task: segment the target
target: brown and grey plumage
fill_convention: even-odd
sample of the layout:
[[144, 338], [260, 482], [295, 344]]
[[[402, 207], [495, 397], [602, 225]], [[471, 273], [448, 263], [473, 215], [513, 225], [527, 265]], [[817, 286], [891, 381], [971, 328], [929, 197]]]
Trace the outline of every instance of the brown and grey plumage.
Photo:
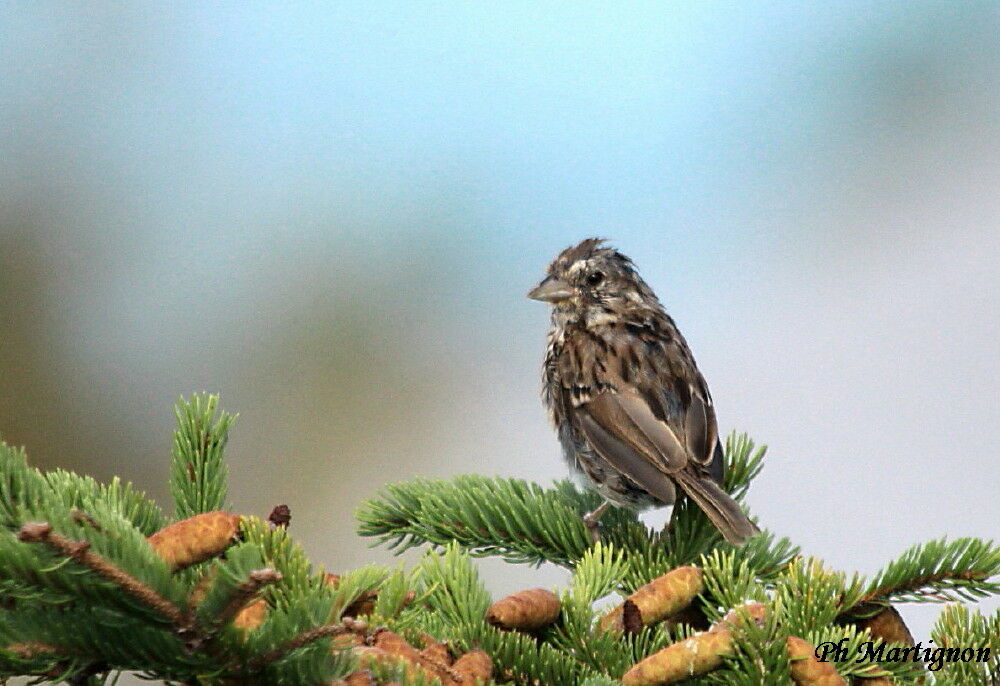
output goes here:
[[528, 296], [552, 304], [552, 324], [543, 370], [543, 397], [571, 468], [584, 475], [607, 502], [584, 518], [592, 529], [609, 503], [638, 510], [675, 503], [676, 487], [697, 504], [730, 543], [740, 544], [759, 530], [721, 487], [724, 463], [711, 396], [685, 340], [648, 285], [639, 277], [631, 260], [597, 239], [588, 239], [563, 251], [550, 265], [546, 277]]

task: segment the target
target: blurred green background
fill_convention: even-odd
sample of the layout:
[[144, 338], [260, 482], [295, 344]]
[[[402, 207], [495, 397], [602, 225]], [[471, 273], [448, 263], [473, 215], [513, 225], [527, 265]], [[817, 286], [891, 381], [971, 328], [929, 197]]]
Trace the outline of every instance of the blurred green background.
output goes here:
[[[1000, 419], [998, 280], [1000, 197], [1000, 6], [996, 2], [692, 3], [355, 3], [284, 5], [11, 2], [0, 11], [0, 436], [27, 447], [34, 464], [134, 480], [165, 503], [173, 401], [198, 389], [222, 393], [225, 408], [241, 413], [231, 444], [231, 500], [237, 511], [266, 515], [279, 502], [292, 506], [294, 534], [333, 571], [392, 557], [355, 537], [352, 510], [388, 481], [476, 472], [548, 481], [565, 473], [537, 395], [548, 312], [523, 297], [558, 250], [586, 236], [605, 235], [635, 260], [685, 332], [712, 387], [723, 430], [741, 429], [771, 446], [770, 459], [748, 500], [765, 525], [840, 568], [870, 572], [911, 544], [942, 535], [997, 536], [1000, 463], [992, 438]], [[494, 591], [561, 582], [560, 572], [483, 564]], [[905, 608], [916, 635], [926, 637], [935, 608]]]

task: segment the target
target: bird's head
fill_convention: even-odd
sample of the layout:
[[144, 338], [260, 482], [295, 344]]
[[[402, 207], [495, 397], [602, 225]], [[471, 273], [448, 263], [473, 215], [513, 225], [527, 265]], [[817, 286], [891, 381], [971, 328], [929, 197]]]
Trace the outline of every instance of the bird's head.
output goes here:
[[563, 250], [548, 267], [546, 277], [527, 294], [529, 298], [550, 303], [558, 313], [571, 318], [585, 318], [591, 322], [610, 316], [621, 310], [638, 306], [659, 306], [652, 291], [638, 275], [632, 262], [627, 256], [606, 245], [604, 239], [588, 238], [576, 245]]

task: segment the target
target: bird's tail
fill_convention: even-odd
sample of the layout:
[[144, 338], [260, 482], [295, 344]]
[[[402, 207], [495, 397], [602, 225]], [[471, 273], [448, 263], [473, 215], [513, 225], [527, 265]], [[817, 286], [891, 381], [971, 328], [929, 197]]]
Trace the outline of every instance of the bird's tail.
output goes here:
[[715, 482], [707, 478], [701, 478], [681, 472], [672, 475], [686, 495], [690, 497], [707, 516], [728, 542], [741, 546], [748, 538], [760, 532], [758, 527], [750, 520], [737, 503]]

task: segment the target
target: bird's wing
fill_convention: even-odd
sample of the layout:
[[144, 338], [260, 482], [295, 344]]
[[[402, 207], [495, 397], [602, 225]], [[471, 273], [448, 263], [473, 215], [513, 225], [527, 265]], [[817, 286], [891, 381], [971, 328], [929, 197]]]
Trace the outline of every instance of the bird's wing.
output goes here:
[[715, 463], [721, 453], [717, 450], [718, 446], [718, 429], [714, 410], [706, 388], [691, 388], [690, 400], [684, 416], [684, 432], [688, 449], [692, 460], [713, 472], [721, 469], [721, 461], [717, 466]]
[[663, 503], [672, 503], [674, 499], [674, 482], [698, 505], [729, 542], [738, 545], [759, 531], [739, 506], [716, 482], [715, 465], [711, 462], [716, 454], [716, 441], [712, 442], [708, 463], [689, 459], [689, 444], [682, 441], [665, 421], [659, 419], [641, 396], [633, 392], [604, 391], [576, 408], [579, 425], [589, 444], [607, 461]]
[[609, 390], [596, 394], [576, 409], [584, 435], [598, 453], [618, 469], [645, 487], [650, 479], [660, 480], [664, 476], [684, 469], [689, 463], [688, 449], [668, 424], [656, 417], [641, 395], [630, 391], [617, 392]]
[[595, 419], [590, 412], [584, 411], [579, 414], [579, 425], [590, 446], [614, 467], [664, 504], [672, 504], [675, 500], [675, 488], [673, 483], [655, 463], [612, 430], [607, 429]]
[[721, 461], [716, 464], [717, 426], [710, 395], [682, 339], [669, 320], [627, 327], [616, 336], [608, 337], [582, 331], [566, 344], [558, 361], [559, 375], [567, 403], [586, 437], [602, 455], [628, 476], [646, 470], [646, 464], [664, 475], [687, 469], [698, 475], [709, 474], [721, 482]]

